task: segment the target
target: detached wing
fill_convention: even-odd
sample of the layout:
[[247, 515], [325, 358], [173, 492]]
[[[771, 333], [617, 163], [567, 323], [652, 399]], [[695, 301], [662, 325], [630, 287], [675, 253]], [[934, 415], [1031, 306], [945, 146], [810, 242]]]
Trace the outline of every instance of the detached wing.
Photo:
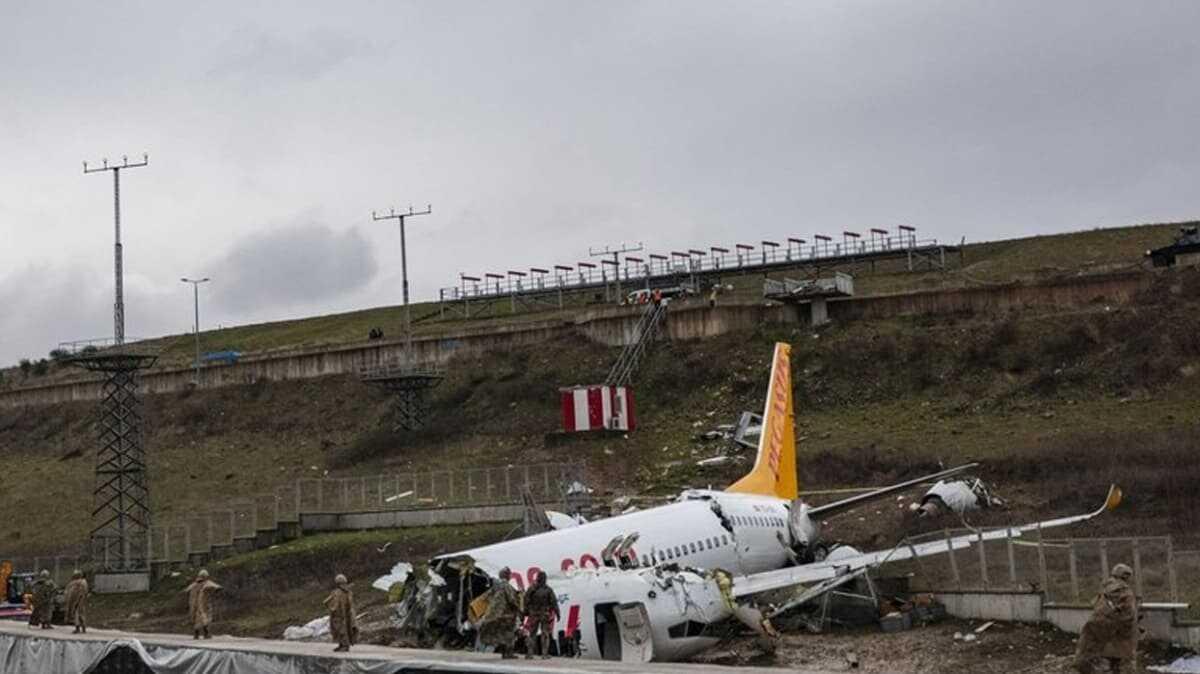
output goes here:
[[770, 590], [823, 581], [888, 562], [929, 556], [966, 548], [976, 543], [1007, 538], [1018, 538], [1025, 532], [1062, 526], [1089, 520], [1117, 507], [1122, 499], [1122, 490], [1117, 486], [1112, 484], [1104, 504], [1093, 512], [989, 531], [980, 531], [942, 539], [917, 543], [902, 542], [891, 549], [870, 552], [831, 561], [820, 562], [755, 574], [734, 577], [732, 590], [734, 597], [742, 597]]
[[872, 491], [864, 493], [828, 504], [810, 508], [808, 514], [814, 520], [819, 517], [829, 517], [890, 495], [930, 481], [934, 482], [963, 472], [978, 467], [979, 463], [971, 463]]

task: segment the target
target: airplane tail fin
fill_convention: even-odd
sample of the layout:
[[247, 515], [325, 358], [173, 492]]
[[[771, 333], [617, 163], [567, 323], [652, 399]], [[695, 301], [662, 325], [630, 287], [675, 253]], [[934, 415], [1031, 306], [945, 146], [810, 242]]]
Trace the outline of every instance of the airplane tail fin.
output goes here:
[[727, 492], [742, 493], [772, 496], [788, 500], [797, 498], [798, 490], [792, 388], [790, 362], [790, 344], [776, 343], [761, 432], [755, 464], [749, 473], [727, 488]]

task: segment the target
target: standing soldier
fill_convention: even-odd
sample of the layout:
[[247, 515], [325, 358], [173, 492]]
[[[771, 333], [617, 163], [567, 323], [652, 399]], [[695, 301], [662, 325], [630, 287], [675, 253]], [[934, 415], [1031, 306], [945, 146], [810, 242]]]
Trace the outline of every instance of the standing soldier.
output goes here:
[[330, 610], [330, 628], [332, 637], [339, 644], [333, 651], [338, 652], [349, 651], [351, 645], [356, 641], [358, 629], [353, 604], [353, 598], [346, 576], [339, 574], [334, 579], [335, 587], [331, 594], [324, 600], [324, 605]]
[[539, 636], [540, 652], [543, 659], [550, 658], [549, 646], [553, 632], [555, 620], [560, 617], [557, 598], [552, 588], [547, 585], [547, 577], [545, 571], [538, 571], [535, 582], [526, 592], [524, 599], [524, 605], [525, 615], [531, 619], [527, 644], [526, 658], [532, 658], [534, 650], [534, 639], [535, 635]]
[[488, 604], [480, 625], [480, 640], [483, 644], [493, 646], [506, 659], [516, 657], [513, 653], [514, 636], [517, 620], [521, 613], [521, 594], [510, 584], [511, 572], [507, 566], [499, 570], [499, 578], [486, 593]]
[[189, 617], [193, 628], [194, 639], [200, 639], [202, 634], [204, 639], [210, 639], [209, 626], [211, 622], [211, 597], [214, 592], [222, 590], [222, 586], [210, 580], [208, 571], [201, 568], [194, 581], [183, 591], [188, 594], [189, 610]]
[[89, 591], [89, 585], [82, 571], [76, 570], [73, 574], [71, 581], [66, 585], [64, 595], [65, 615], [68, 623], [73, 623], [75, 627], [74, 633], [86, 633], [85, 609]]
[[1128, 584], [1133, 575], [1132, 569], [1124, 564], [1118, 564], [1111, 570], [1111, 577], [1104, 582], [1101, 593], [1095, 599], [1093, 613], [1081, 632], [1074, 665], [1078, 671], [1088, 674], [1094, 671], [1092, 666], [1094, 658], [1105, 658], [1109, 664], [1109, 671], [1116, 673], [1123, 671], [1122, 666], [1128, 663], [1131, 668], [1135, 666], [1137, 635], [1137, 601], [1133, 591]]
[[44, 629], [52, 629], [51, 623], [53, 611], [54, 599], [57, 589], [56, 585], [51, 578], [49, 570], [44, 569], [39, 573], [39, 578], [34, 584], [32, 596], [32, 608], [31, 625], [37, 625]]

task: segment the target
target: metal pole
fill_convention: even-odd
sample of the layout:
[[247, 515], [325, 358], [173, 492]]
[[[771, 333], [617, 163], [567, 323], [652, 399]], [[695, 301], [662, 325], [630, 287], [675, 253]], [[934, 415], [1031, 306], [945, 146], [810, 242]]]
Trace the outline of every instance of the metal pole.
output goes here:
[[194, 366], [195, 368], [195, 385], [199, 387], [201, 375], [200, 371], [201, 367], [199, 331], [198, 292], [198, 284], [209, 282], [211, 278], [191, 279], [182, 276], [181, 282], [189, 283], [193, 285], [194, 295], [194, 322], [195, 356]]
[[83, 170], [85, 174], [107, 171], [111, 171], [113, 175], [114, 232], [114, 344], [119, 346], [125, 343], [125, 329], [123, 295], [123, 249], [121, 241], [120, 210], [120, 195], [119, 174], [122, 169], [140, 167], [148, 165], [148, 155], [144, 154], [142, 162], [130, 164], [125, 156], [120, 165], [109, 166], [106, 158], [101, 167], [89, 168], [87, 162], [83, 162]]
[[402, 272], [402, 290], [404, 313], [405, 337], [405, 356], [410, 365], [413, 361], [412, 345], [411, 312], [409, 301], [409, 285], [407, 273], [406, 234], [405, 222], [408, 216], [425, 215], [432, 213], [431, 204], [423, 211], [414, 211], [411, 206], [407, 213], [396, 213], [394, 209], [390, 210], [389, 214], [384, 216], [378, 216], [372, 211], [372, 219], [376, 221], [390, 219], [398, 219], [401, 238]]

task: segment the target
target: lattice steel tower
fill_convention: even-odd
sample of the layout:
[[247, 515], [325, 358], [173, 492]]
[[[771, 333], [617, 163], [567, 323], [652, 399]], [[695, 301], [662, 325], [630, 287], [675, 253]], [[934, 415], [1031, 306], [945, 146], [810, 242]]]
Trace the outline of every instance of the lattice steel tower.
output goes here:
[[148, 545], [150, 510], [143, 439], [141, 405], [137, 390], [137, 372], [153, 365], [157, 356], [125, 353], [98, 353], [74, 358], [74, 362], [85, 369], [104, 374], [99, 415], [96, 422], [99, 438], [99, 448], [96, 455], [90, 549], [92, 560], [106, 571], [125, 572], [149, 569]]

